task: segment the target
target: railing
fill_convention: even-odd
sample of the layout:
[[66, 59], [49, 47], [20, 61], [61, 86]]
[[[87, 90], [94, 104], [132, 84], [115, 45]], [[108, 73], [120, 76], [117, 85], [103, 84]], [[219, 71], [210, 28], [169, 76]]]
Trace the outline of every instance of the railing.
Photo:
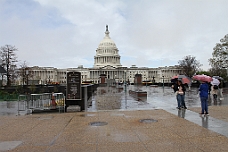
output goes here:
[[18, 96], [18, 112], [23, 111], [28, 111], [28, 113], [36, 111], [49, 110], [59, 110], [59, 113], [62, 109], [65, 113], [65, 97], [63, 93], [45, 93], [41, 94], [37, 94], [21, 95]]

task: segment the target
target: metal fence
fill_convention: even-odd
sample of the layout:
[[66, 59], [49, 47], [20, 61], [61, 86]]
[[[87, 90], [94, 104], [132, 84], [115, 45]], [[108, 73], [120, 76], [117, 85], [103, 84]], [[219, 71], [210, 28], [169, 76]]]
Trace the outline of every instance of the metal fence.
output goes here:
[[18, 112], [23, 111], [27, 111], [28, 113], [36, 111], [49, 110], [57, 110], [66, 112], [65, 111], [65, 97], [63, 93], [44, 93], [42, 94], [38, 94], [20, 95], [18, 97]]

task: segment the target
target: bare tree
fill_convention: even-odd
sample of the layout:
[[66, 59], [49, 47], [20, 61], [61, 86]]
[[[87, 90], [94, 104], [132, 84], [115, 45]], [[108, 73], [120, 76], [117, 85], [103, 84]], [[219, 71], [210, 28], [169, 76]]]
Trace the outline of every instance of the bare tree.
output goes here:
[[220, 40], [221, 43], [217, 43], [216, 46], [212, 49], [214, 50], [212, 54], [213, 57], [209, 59], [209, 64], [210, 64], [212, 68], [210, 70], [213, 74], [214, 75], [218, 75], [222, 76], [223, 74], [225, 77], [226, 73], [224, 68], [228, 68], [228, 34], [224, 36], [225, 37]]
[[183, 71], [186, 76], [191, 77], [198, 72], [200, 68], [203, 65], [197, 60], [196, 59], [196, 58], [189, 55], [190, 56], [185, 56], [183, 60], [179, 60], [178, 62], [180, 67], [182, 67]]
[[18, 50], [15, 46], [8, 45], [6, 45], [0, 48], [0, 55], [2, 62], [2, 66], [6, 69], [7, 85], [8, 86], [10, 86], [12, 81], [16, 78], [16, 71], [15, 71], [17, 66], [16, 65], [17, 59], [17, 55], [16, 57], [15, 51], [19, 51]]

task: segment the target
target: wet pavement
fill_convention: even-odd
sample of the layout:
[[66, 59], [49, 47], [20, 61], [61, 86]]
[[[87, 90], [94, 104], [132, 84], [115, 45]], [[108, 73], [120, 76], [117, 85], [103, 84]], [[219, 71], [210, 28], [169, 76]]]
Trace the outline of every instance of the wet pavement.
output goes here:
[[[104, 92], [106, 93], [99, 93], [104, 91], [100, 91], [98, 90], [96, 94], [93, 96], [92, 105], [92, 106], [88, 108], [88, 111], [107, 110], [119, 109], [120, 110], [125, 110], [130, 109], [128, 110], [150, 109], [157, 109], [176, 108], [177, 106], [177, 102], [175, 96], [172, 89], [169, 87], [153, 87], [147, 86], [140, 87], [128, 86], [125, 93], [125, 91], [124, 86], [122, 92], [118, 92], [112, 88], [103, 87], [105, 88], [99, 88], [97, 89], [102, 89], [106, 91]], [[186, 106], [190, 108], [191, 107], [200, 107], [200, 100], [198, 96], [198, 92], [196, 88], [191, 88], [191, 90], [186, 92], [185, 98]], [[128, 94], [129, 90], [138, 90], [136, 89], [144, 90], [142, 91], [147, 91], [147, 98], [142, 97], [138, 98], [134, 98], [134, 97]], [[221, 106], [228, 105], [228, 94], [224, 94], [224, 99], [220, 101], [215, 103], [210, 97], [209, 101], [209, 105], [216, 105]]]
[[[161, 109], [185, 119], [210, 130], [214, 131], [227, 137], [228, 137], [228, 122], [211, 117], [207, 117], [199, 115], [201, 111], [200, 104], [200, 99], [198, 93], [198, 88], [192, 88], [187, 91], [185, 97], [186, 106], [188, 107], [188, 110], [183, 109], [179, 110], [176, 109], [177, 103], [173, 90], [169, 87], [156, 87], [144, 86], [142, 87], [128, 86], [125, 92], [125, 88], [123, 88], [123, 92], [120, 94], [116, 93], [121, 99], [121, 104], [113, 104], [120, 101], [118, 100], [113, 100], [114, 93], [108, 88], [101, 88], [106, 90], [106, 94], [99, 94], [99, 92], [95, 95], [92, 106], [87, 110], [90, 111], [105, 110], [110, 109], [111, 104], [111, 109], [128, 110], [142, 110], [157, 109]], [[220, 107], [221, 106], [228, 106], [228, 93], [223, 93], [218, 95], [218, 101], [214, 101], [210, 95], [209, 100], [209, 114], [210, 112], [210, 107], [216, 106]], [[147, 91], [147, 98], [135, 98], [128, 94], [128, 90], [138, 90]], [[98, 99], [100, 103], [103, 102], [99, 100], [103, 100], [104, 105], [100, 107], [96, 104]], [[190, 110], [198, 106], [198, 111], [192, 111]], [[224, 117], [228, 116], [228, 112], [225, 116]], [[225, 88], [225, 92], [227, 91]], [[115, 106], [112, 105], [117, 105]]]
[[[18, 116], [18, 106], [17, 102], [0, 102], [0, 151], [62, 151], [92, 151], [96, 152], [111, 151], [180, 151], [198, 151], [202, 152], [211, 151], [228, 151], [228, 94], [224, 93], [223, 100], [216, 102], [210, 100], [209, 112], [211, 116], [203, 117], [198, 114], [200, 111], [200, 101], [197, 95], [197, 90], [193, 88], [186, 93], [186, 104], [188, 109], [177, 110], [176, 107], [177, 104], [174, 93], [170, 87], [153, 87], [145, 86], [141, 88], [135, 88], [132, 86], [128, 86], [125, 92], [125, 88], [119, 91], [113, 88], [100, 88], [92, 98], [92, 106], [88, 108], [87, 112], [48, 113]], [[143, 98], [135, 98], [128, 94], [128, 90], [140, 89], [148, 93], [147, 99]]]
[[[175, 109], [177, 106], [177, 102], [173, 90], [169, 87], [153, 87], [149, 86], [137, 87], [131, 85], [126, 87], [126, 92], [124, 87], [124, 85], [122, 89], [118, 90], [112, 87], [103, 87], [99, 88], [92, 97], [92, 105], [86, 111], [92, 112], [100, 110], [137, 110], [160, 109]], [[24, 106], [15, 101], [0, 101], [0, 115], [18, 115], [18, 107], [19, 105], [21, 110], [22, 108]], [[186, 106], [189, 108], [196, 107], [200, 107], [200, 100], [198, 96], [198, 92], [196, 88], [191, 88], [191, 90], [186, 92], [185, 98]], [[209, 106], [224, 106], [228, 105], [228, 92], [223, 95], [223, 100], [219, 100], [218, 102], [214, 102], [210, 97], [209, 99]], [[142, 90], [147, 92], [147, 98], [141, 97], [135, 98], [129, 94], [129, 90], [138, 90]], [[221, 98], [220, 96], [217, 98]], [[20, 114], [24, 112], [20, 112]]]
[[0, 115], [16, 115], [17, 113], [18, 108], [17, 103], [18, 102], [8, 101], [0, 101]]

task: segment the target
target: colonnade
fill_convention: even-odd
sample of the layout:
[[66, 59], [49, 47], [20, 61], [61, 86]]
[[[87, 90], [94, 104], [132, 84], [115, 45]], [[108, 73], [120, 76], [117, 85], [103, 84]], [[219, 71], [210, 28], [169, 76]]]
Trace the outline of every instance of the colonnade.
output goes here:
[[120, 57], [118, 56], [103, 56], [101, 57], [95, 57], [95, 66], [96, 64], [109, 63], [116, 64], [120, 64]]
[[127, 74], [122, 70], [116, 71], [118, 70], [113, 71], [109, 70], [104, 70], [104, 69], [102, 70], [91, 70], [90, 73], [90, 80], [96, 83], [98, 83], [100, 75], [103, 74], [105, 74], [107, 77], [107, 79], [114, 79], [119, 82], [125, 81], [124, 80], [124, 76]]

